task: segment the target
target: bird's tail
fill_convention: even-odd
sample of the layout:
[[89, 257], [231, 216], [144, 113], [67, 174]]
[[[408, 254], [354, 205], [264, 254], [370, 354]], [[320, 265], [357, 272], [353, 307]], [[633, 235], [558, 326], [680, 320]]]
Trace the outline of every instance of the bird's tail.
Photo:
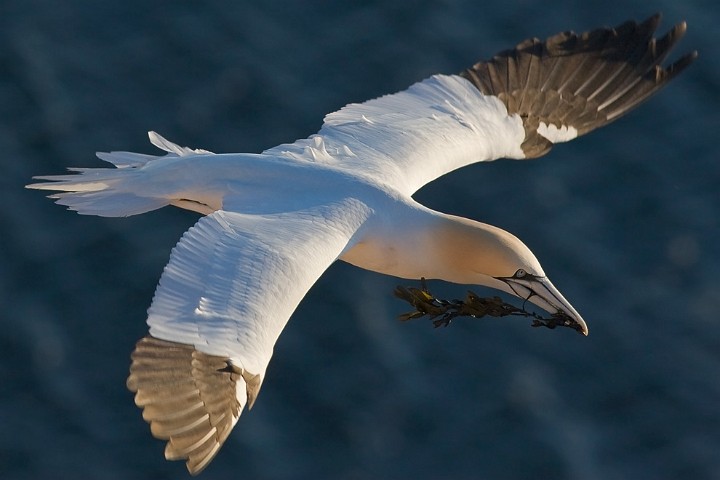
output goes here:
[[[169, 204], [171, 199], [160, 196], [153, 196], [151, 192], [143, 191], [139, 178], [142, 174], [143, 167], [161, 157], [129, 152], [98, 152], [97, 157], [112, 164], [117, 168], [68, 168], [73, 174], [64, 175], [38, 176], [33, 178], [44, 182], [30, 184], [25, 188], [60, 191], [49, 196], [58, 203], [81, 214], [116, 217], [136, 215], [160, 208]], [[154, 132], [149, 132], [150, 141], [159, 148], [168, 152], [166, 156], [180, 156], [210, 152], [182, 147], [170, 142]]]

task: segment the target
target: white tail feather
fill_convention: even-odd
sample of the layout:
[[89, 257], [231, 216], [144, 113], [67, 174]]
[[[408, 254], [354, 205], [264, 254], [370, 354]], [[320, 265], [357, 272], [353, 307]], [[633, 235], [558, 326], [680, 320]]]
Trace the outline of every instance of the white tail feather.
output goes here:
[[128, 192], [119, 192], [115, 190], [105, 190], [96, 192], [68, 192], [51, 195], [49, 198], [57, 199], [55, 203], [66, 206], [71, 210], [76, 211], [80, 214], [108, 217], [122, 217], [140, 214], [164, 207], [170, 203], [167, 199], [160, 198], [144, 197]]
[[213, 152], [202, 149], [192, 149], [188, 147], [182, 147], [166, 139], [154, 131], [149, 131], [148, 136], [151, 143], [158, 148], [172, 154], [179, 156], [183, 156], [197, 154], [208, 154]]
[[137, 176], [141, 173], [138, 167], [124, 167], [122, 168], [94, 169], [75, 169], [76, 174], [33, 177], [46, 182], [27, 185], [27, 188], [60, 191], [48, 197], [57, 200], [55, 202], [81, 214], [94, 215], [110, 217], [129, 216], [147, 212], [164, 206], [170, 203], [169, 199], [143, 196], [140, 192], [135, 192]]
[[102, 160], [114, 164], [117, 168], [140, 167], [151, 161], [159, 157], [153, 155], [149, 155], [130, 152], [119, 151], [117, 152], [96, 152], [96, 156]]
[[[27, 188], [63, 192], [50, 195], [56, 202], [82, 214], [114, 217], [136, 215], [160, 208], [169, 204], [171, 199], [164, 197], [145, 196], [138, 186], [138, 176], [142, 174], [142, 167], [161, 157], [130, 152], [98, 152], [97, 157], [112, 164], [117, 168], [69, 168], [75, 174], [63, 175], [40, 176], [32, 178], [45, 181], [28, 185]], [[211, 153], [205, 150], [196, 150], [176, 145], [154, 132], [149, 132], [150, 141], [159, 148], [167, 152], [167, 156], [182, 156], [194, 154]]]

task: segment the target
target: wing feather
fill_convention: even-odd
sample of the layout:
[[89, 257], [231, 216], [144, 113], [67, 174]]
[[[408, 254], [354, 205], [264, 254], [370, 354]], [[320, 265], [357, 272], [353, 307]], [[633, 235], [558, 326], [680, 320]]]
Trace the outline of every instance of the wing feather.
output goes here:
[[[267, 150], [266, 154], [278, 155], [300, 160], [328, 162], [352, 171], [353, 175], [366, 175], [379, 182], [389, 184], [404, 193], [411, 194], [427, 183], [444, 174], [471, 163], [503, 157], [522, 158], [523, 154], [520, 145], [525, 137], [521, 119], [508, 115], [506, 106], [495, 97], [484, 95], [468, 81], [459, 76], [435, 75], [401, 92], [359, 104], [351, 104], [327, 116], [323, 126], [317, 135]], [[507, 82], [507, 74], [504, 70], [501, 80], [493, 78], [487, 82]]]
[[[634, 108], [665, 86], [697, 57], [697, 52], [691, 52], [665, 68], [661, 64], [686, 31], [685, 22], [678, 24], [659, 40], [652, 38], [660, 22], [660, 15], [655, 15], [640, 23], [629, 21], [614, 28], [601, 28], [579, 34], [565, 32], [552, 36], [540, 43], [534, 39], [522, 42], [513, 49], [502, 52], [487, 61], [479, 63], [460, 73], [486, 95], [495, 95], [503, 101], [511, 114], [516, 113], [523, 118], [526, 134], [522, 147], [526, 157], [535, 157], [547, 153], [554, 143], [574, 138], [574, 135], [547, 138], [538, 129], [540, 124], [553, 125], [558, 129], [573, 129], [577, 135], [582, 135], [613, 121]], [[499, 82], [508, 65], [516, 63], [519, 70], [534, 68], [536, 73], [527, 76], [524, 84], [519, 84], [510, 75], [505, 83]], [[556, 107], [551, 110], [546, 102], [551, 98]], [[533, 66], [522, 67], [525, 63]]]
[[155, 437], [168, 441], [165, 453], [169, 460], [185, 460], [189, 473], [196, 474], [203, 470], [217, 453], [238, 419], [245, 405], [251, 407], [257, 395], [276, 340], [298, 303], [320, 275], [341, 253], [369, 213], [362, 204], [349, 200], [286, 214], [250, 215], [221, 210], [202, 218], [183, 237], [175, 248], [161, 278], [149, 315], [150, 335], [139, 341], [133, 355], [127, 387], [136, 394], [135, 400]]
[[663, 87], [694, 60], [696, 51], [684, 56], [666, 68], [660, 66], [687, 29], [685, 23], [678, 24], [659, 40], [653, 38], [661, 17], [656, 15], [640, 23], [630, 21], [613, 28], [601, 28], [578, 34], [571, 31], [556, 34], [543, 41], [531, 38], [465, 70], [458, 76], [437, 75], [416, 84], [404, 91], [359, 104], [351, 104], [328, 116], [317, 135], [273, 148], [264, 153], [315, 162], [331, 163], [389, 184], [408, 195], [438, 177], [468, 164], [500, 158], [533, 158], [547, 153], [555, 143], [566, 141], [609, 123], [634, 108]]

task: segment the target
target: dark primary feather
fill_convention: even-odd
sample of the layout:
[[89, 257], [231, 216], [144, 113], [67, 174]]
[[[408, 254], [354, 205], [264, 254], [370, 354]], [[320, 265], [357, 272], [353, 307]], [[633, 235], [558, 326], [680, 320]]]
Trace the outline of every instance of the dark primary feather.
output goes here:
[[151, 431], [156, 438], [168, 440], [164, 454], [168, 460], [187, 459], [186, 465], [191, 474], [197, 474], [205, 468], [216, 454], [229, 434], [242, 409], [236, 395], [236, 385], [242, 374], [229, 365], [228, 359], [199, 352], [192, 346], [161, 340], [148, 336], [140, 340], [131, 356], [132, 360], [127, 387], [136, 394], [135, 403], [143, 409], [143, 417], [151, 426]]
[[543, 41], [533, 38], [520, 43], [513, 49], [501, 52], [488, 61], [477, 63], [460, 74], [471, 81], [482, 93], [497, 96], [505, 103], [510, 113], [519, 113], [525, 125], [526, 137], [522, 147], [527, 157], [541, 156], [551, 149], [552, 143], [536, 132], [540, 122], [558, 127], [573, 126], [580, 136], [615, 120], [635, 107], [663, 87], [697, 57], [697, 52], [691, 52], [664, 69], [661, 64], [686, 31], [686, 24], [682, 22], [671, 29], [664, 37], [657, 39], [653, 37], [661, 18], [658, 13], [641, 23], [629, 21], [614, 28], [601, 28], [579, 34], [570, 31], [557, 34]]

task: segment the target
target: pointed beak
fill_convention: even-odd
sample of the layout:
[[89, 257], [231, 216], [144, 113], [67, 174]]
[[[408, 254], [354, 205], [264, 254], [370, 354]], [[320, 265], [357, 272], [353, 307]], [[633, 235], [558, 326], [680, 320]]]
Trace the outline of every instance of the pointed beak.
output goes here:
[[525, 300], [529, 301], [551, 314], [560, 317], [563, 321], [568, 322], [567, 326], [573, 327], [585, 336], [589, 335], [587, 325], [580, 315], [549, 280], [545, 277], [526, 275], [522, 277], [512, 277], [496, 278], [506, 285], [505, 291]]

